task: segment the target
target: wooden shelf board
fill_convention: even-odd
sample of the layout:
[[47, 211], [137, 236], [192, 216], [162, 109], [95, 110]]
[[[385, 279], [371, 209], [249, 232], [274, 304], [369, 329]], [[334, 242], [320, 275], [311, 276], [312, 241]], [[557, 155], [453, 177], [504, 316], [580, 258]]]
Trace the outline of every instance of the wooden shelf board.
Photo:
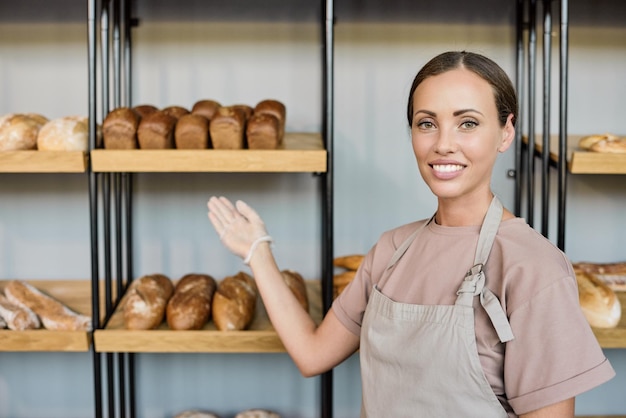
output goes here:
[[[94, 336], [95, 348], [97, 352], [106, 352], [199, 353], [207, 352], [234, 353], [261, 353], [284, 352], [285, 348], [273, 328], [260, 299], [258, 299], [255, 317], [249, 329], [242, 331], [220, 331], [216, 329], [213, 321], [209, 321], [202, 330], [185, 331], [177, 330], [170, 330], [165, 322], [156, 330], [127, 330], [124, 326], [122, 309], [124, 300], [120, 303], [120, 307], [114, 314], [104, 330], [95, 330]], [[320, 285], [319, 281], [307, 281], [307, 290], [310, 308], [309, 313], [317, 323], [321, 322], [322, 314]]]
[[314, 133], [286, 133], [284, 141], [284, 147], [274, 150], [220, 150], [216, 149], [196, 150], [111, 150], [99, 149], [91, 151], [92, 167], [93, 172], [327, 172], [327, 154], [320, 134]]
[[26, 150], [22, 151], [0, 151], [0, 172], [5, 173], [82, 173], [87, 171], [87, 153], [79, 151], [47, 151]]
[[621, 319], [617, 327], [613, 328], [593, 328], [593, 331], [597, 338], [600, 344], [604, 348], [626, 348], [626, 292], [616, 292], [616, 294], [620, 300], [622, 311]]
[[[622, 154], [614, 153], [602, 153], [582, 150], [577, 146], [583, 135], [568, 135], [567, 157], [568, 169], [572, 174], [626, 174], [626, 153]], [[552, 135], [550, 138], [550, 159], [555, 162], [558, 160], [558, 135]], [[535, 148], [538, 153], [541, 153], [543, 148], [541, 135], [536, 136]], [[527, 143], [527, 137], [523, 140]]]
[[[90, 332], [82, 331], [52, 331], [44, 329], [18, 331], [3, 329], [0, 333], [0, 351], [64, 351], [83, 352], [89, 350], [91, 337]], [[91, 282], [87, 280], [24, 280], [44, 292], [57, 299], [76, 312], [86, 315], [91, 317]], [[4, 280], [0, 282], [0, 290], [3, 290], [8, 281]]]

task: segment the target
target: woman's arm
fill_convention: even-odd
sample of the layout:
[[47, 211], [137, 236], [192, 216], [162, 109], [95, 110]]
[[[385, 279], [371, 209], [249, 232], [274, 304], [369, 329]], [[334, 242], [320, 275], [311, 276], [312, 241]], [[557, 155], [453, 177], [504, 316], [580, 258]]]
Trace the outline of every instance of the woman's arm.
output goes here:
[[573, 418], [575, 410], [575, 398], [571, 398], [561, 402], [524, 414], [520, 415], [520, 418]]
[[236, 208], [228, 199], [212, 197], [209, 201], [209, 217], [223, 244], [239, 257], [247, 258], [269, 317], [282, 342], [302, 374], [306, 376], [317, 375], [334, 367], [357, 350], [359, 343], [359, 338], [346, 329], [338, 320], [331, 310], [323, 320], [318, 327], [308, 313], [304, 311], [291, 291], [285, 283], [271, 251], [270, 242], [260, 241], [254, 249], [252, 243], [267, 235], [264, 224], [254, 210], [242, 202], [237, 202]]

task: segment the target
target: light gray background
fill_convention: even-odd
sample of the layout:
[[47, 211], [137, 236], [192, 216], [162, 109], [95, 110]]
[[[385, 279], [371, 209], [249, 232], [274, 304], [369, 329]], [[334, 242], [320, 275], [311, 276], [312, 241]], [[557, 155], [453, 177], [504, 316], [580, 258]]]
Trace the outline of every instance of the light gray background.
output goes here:
[[[415, 73], [431, 56], [448, 49], [465, 49], [488, 54], [515, 76], [513, 1], [447, 2], [341, 2], [337, 4], [335, 84], [335, 254], [365, 253], [385, 229], [431, 215], [436, 203], [415, 168], [405, 116], [408, 89]], [[287, 107], [289, 131], [319, 131], [321, 115], [319, 25], [315, 22], [316, 8], [304, 1], [290, 2], [284, 9], [279, 1], [269, 2], [266, 8], [239, 1], [226, 11], [203, 1], [176, 2], [141, 2], [136, 11], [143, 21], [135, 31], [133, 103], [191, 106], [197, 99], [210, 98], [226, 103], [254, 103], [268, 96], [282, 100]], [[206, 201], [213, 193], [247, 201], [260, 212], [276, 241], [275, 252], [281, 267], [297, 269], [309, 280], [320, 277], [320, 208], [317, 177], [305, 174], [143, 174], [135, 177], [135, 274], [162, 272], [175, 279], [190, 271], [204, 271], [219, 279], [244, 267], [239, 260], [224, 251], [206, 219]], [[226, 417], [248, 407], [271, 407], [287, 417], [319, 417], [319, 378], [303, 379], [286, 354], [144, 354], [137, 356], [137, 408], [140, 417], [170, 417], [182, 410], [197, 407], [212, 409]], [[38, 112], [50, 117], [87, 113], [86, 12], [84, 2], [65, 0], [51, 6], [49, 2], [29, 0], [18, 5], [0, 1], [0, 112]], [[0, 279], [87, 279], [90, 275], [87, 176], [78, 174], [22, 175], [0, 174]], [[610, 132], [626, 135], [623, 122], [625, 111], [626, 35], [624, 3], [616, 1], [571, 2], [569, 133], [578, 134]], [[87, 417], [93, 415], [93, 391], [91, 355], [87, 353], [0, 353], [0, 417]], [[623, 209], [626, 205], [626, 190], [622, 176], [578, 175], [569, 177], [566, 250], [572, 261], [610, 262], [626, 259]], [[577, 414], [625, 414], [626, 350], [605, 350], [619, 374], [613, 381], [577, 398]], [[361, 397], [357, 355], [335, 369], [335, 416], [357, 417]], [[513, 182], [505, 174], [514, 164], [511, 150], [498, 161], [492, 187], [510, 208], [513, 203]]]

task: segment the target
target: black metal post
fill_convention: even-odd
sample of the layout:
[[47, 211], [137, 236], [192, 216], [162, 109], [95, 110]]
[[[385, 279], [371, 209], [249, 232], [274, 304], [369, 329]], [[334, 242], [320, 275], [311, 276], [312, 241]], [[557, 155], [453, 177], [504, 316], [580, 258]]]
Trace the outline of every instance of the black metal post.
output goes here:
[[527, 222], [532, 227], [534, 223], [534, 180], [535, 168], [534, 159], [536, 143], [535, 136], [535, 111], [536, 67], [536, 52], [537, 48], [536, 41], [536, 0], [530, 0], [529, 17], [528, 78], [528, 148], [526, 165], [527, 183]]
[[[97, 175], [93, 172], [89, 160], [88, 165], [89, 203], [90, 213], [91, 285], [92, 320], [93, 331], [100, 327], [99, 278], [98, 224], [98, 186]], [[89, 0], [87, 8], [88, 56], [88, 97], [89, 137], [89, 150], [96, 148], [96, 128], [97, 96], [96, 81], [97, 77], [96, 62], [96, 20], [97, 10], [96, 0]], [[91, 348], [93, 368], [94, 390], [94, 417], [102, 418], [102, 393], [101, 356], [96, 350], [92, 332]]]
[[522, 199], [521, 199], [523, 179], [524, 172], [523, 167], [522, 121], [520, 110], [523, 106], [524, 70], [524, 56], [525, 52], [524, 43], [524, 0], [517, 0], [516, 11], [516, 87], [518, 98], [518, 114], [515, 115], [516, 119], [515, 156], [515, 186], [514, 211], [517, 216], [521, 216]]
[[[322, 196], [322, 290], [323, 312], [326, 313], [330, 308], [333, 298], [333, 259], [334, 249], [333, 192], [333, 145], [334, 123], [334, 4], [332, 0], [324, 0], [322, 4], [322, 22], [324, 35], [323, 44], [323, 104], [323, 130], [324, 142], [327, 153], [327, 172], [323, 175]], [[321, 376], [321, 417], [326, 418], [333, 418], [333, 373], [331, 369]]]
[[550, 118], [551, 114], [550, 110], [551, 104], [551, 65], [552, 43], [552, 0], [543, 0], [543, 11], [544, 15], [543, 26], [543, 121], [542, 146], [541, 167], [542, 191], [542, 202], [541, 231], [543, 235], [547, 237], [549, 233], [550, 182]]
[[567, 183], [567, 138], [568, 132], [567, 128], [568, 116], [568, 63], [569, 45], [568, 0], [561, 0], [560, 17], [560, 89], [559, 112], [559, 142], [558, 165], [558, 201], [557, 210], [558, 214], [557, 235], [557, 245], [561, 250], [565, 251], [565, 229], [566, 207]]

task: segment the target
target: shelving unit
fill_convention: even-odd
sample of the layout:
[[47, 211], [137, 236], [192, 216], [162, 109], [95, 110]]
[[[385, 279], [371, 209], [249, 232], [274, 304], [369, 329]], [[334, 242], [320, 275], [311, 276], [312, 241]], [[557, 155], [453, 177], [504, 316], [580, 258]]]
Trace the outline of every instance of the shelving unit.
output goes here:
[[[541, 178], [541, 203], [542, 219], [541, 232], [547, 236], [548, 230], [550, 169], [554, 168], [557, 173], [557, 246], [565, 252], [565, 224], [568, 175], [581, 174], [598, 174], [619, 175], [626, 174], [626, 154], [611, 154], [586, 151], [579, 148], [578, 144], [583, 135], [569, 135], [567, 122], [568, 112], [569, 10], [568, 0], [562, 0], [555, 2], [560, 12], [558, 37], [559, 41], [559, 127], [557, 135], [550, 133], [551, 73], [552, 38], [554, 34], [552, 26], [552, 1], [543, 1], [543, 16], [537, 16], [537, 1], [518, 0], [517, 43], [518, 70], [517, 75], [520, 90], [524, 72], [528, 71], [528, 84], [527, 89], [528, 103], [524, 110], [528, 112], [529, 124], [529, 131], [525, 137], [518, 131], [518, 147], [516, 157], [517, 186], [516, 191], [516, 205], [518, 212], [522, 209], [520, 204], [523, 195], [528, 205], [527, 210], [531, 225], [535, 206], [535, 159], [539, 159], [541, 166], [539, 170]], [[544, 85], [541, 99], [544, 103], [542, 127], [543, 134], [537, 135], [535, 116], [536, 91], [535, 74], [537, 70], [536, 56], [537, 44], [537, 25], [538, 21], [543, 21], [543, 67]], [[623, 313], [618, 327], [606, 329], [591, 328], [601, 347], [607, 349], [626, 349], [626, 314]], [[626, 305], [626, 292], [616, 292], [623, 310]], [[610, 416], [589, 416], [586, 418], [620, 418], [624, 415], [612, 415]], [[524, 30], [528, 31], [527, 43], [524, 42]], [[524, 22], [525, 10], [528, 10], [528, 21]], [[526, 181], [526, 189], [522, 190], [523, 179]], [[528, 68], [523, 69], [526, 57]], [[550, 142], [547, 148], [542, 145], [546, 142]]]
[[[320, 133], [286, 132], [283, 147], [275, 150], [137, 150], [121, 151], [92, 148], [90, 156], [90, 164], [92, 179], [92, 210], [96, 215], [102, 197], [104, 222], [113, 221], [102, 230], [106, 235], [112, 227], [116, 229], [116, 269], [125, 287], [133, 280], [132, 257], [132, 237], [122, 237], [120, 229], [132, 230], [132, 194], [130, 177], [135, 173], [285, 173], [312, 173], [319, 182], [319, 196], [321, 203], [321, 278], [307, 282], [311, 316], [319, 323], [332, 302], [333, 180], [332, 176], [333, 90], [333, 34], [334, 22], [332, 1], [321, 1], [320, 26], [322, 34], [322, 120]], [[106, 378], [109, 383], [109, 416], [113, 416], [117, 408], [123, 416], [128, 410], [131, 417], [135, 415], [134, 382], [134, 355], [142, 353], [260, 353], [285, 352], [284, 347], [270, 323], [262, 303], [258, 303], [255, 319], [249, 330], [232, 332], [218, 331], [211, 322], [200, 331], [171, 331], [164, 322], [159, 329], [146, 331], [125, 330], [121, 308], [124, 304], [123, 291], [121, 297], [107, 300], [106, 320], [94, 331], [95, 353], [107, 356]], [[129, 1], [105, 2], [99, 11], [96, 7], [97, 3], [92, 0], [90, 4], [89, 30], [90, 34], [91, 96], [91, 132], [95, 135], [97, 118], [96, 57], [96, 30], [101, 29], [101, 49], [106, 52], [103, 64], [103, 118], [110, 109], [123, 105], [132, 106], [130, 95], [130, 70], [125, 66], [125, 86], [119, 81], [123, 63], [129, 60], [131, 46], [129, 29], [132, 20], [128, 8]], [[321, 410], [324, 417], [332, 417], [332, 371], [321, 376]], [[112, 216], [110, 210], [110, 202], [105, 201], [112, 191], [116, 197], [117, 206], [122, 198], [127, 206]], [[111, 356], [119, 354], [117, 372], [113, 370]], [[109, 44], [110, 31], [120, 35], [113, 45]], [[113, 59], [111, 87], [109, 85], [109, 55]], [[96, 399], [101, 398], [105, 388], [96, 385]], [[120, 92], [126, 91], [127, 102], [119, 101]], [[105, 245], [105, 255], [114, 251], [110, 243]], [[110, 107], [108, 100], [110, 96], [118, 97]], [[111, 283], [111, 272], [105, 276], [105, 283]], [[125, 176], [125, 183], [121, 184], [118, 176]], [[127, 259], [118, 256], [125, 251]], [[114, 386], [117, 394], [110, 393]], [[100, 412], [105, 406], [99, 405]], [[95, 367], [100, 367], [97, 359]]]

